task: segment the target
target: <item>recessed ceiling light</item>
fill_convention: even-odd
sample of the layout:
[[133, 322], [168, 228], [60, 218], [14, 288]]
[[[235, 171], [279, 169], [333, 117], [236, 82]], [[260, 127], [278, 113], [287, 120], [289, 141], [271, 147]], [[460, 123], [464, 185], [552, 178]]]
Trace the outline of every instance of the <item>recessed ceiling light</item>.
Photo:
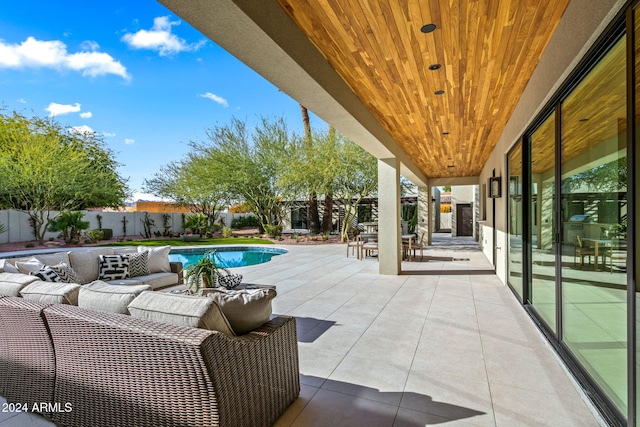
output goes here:
[[455, 166], [453, 165], [449, 165], [446, 167], [451, 168], [455, 168]]
[[436, 25], [434, 24], [426, 24], [421, 27], [421, 32], [426, 33], [424, 34], [433, 32], [436, 28]]
[[432, 71], [437, 70], [441, 68], [441, 65], [439, 64], [433, 64], [428, 67], [430, 71], [431, 69]]
[[589, 120], [588, 118], [582, 118], [578, 120], [581, 122], [585, 122]]
[[450, 132], [445, 132], [447, 131], [441, 133], [444, 135], [448, 135], [449, 133]]
[[434, 94], [439, 95], [441, 95], [445, 93], [444, 90], [437, 90], [439, 91], [435, 91]]

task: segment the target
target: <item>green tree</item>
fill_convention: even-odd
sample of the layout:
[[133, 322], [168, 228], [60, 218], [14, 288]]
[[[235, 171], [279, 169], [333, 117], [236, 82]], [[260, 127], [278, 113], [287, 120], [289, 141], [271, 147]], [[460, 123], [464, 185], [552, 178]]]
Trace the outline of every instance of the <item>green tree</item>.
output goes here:
[[357, 217], [357, 209], [362, 200], [375, 194], [377, 190], [378, 178], [377, 159], [362, 148], [344, 137], [340, 137], [337, 154], [339, 161], [339, 168], [334, 187], [334, 195], [343, 204], [345, 212], [344, 220], [341, 226], [341, 239], [344, 241], [348, 240], [348, 235], [353, 219]]
[[283, 178], [291, 163], [291, 154], [295, 146], [292, 141], [296, 138], [289, 134], [286, 124], [282, 118], [267, 118], [263, 117], [253, 130], [249, 130], [243, 121], [233, 118], [230, 124], [218, 126], [207, 131], [208, 141], [200, 143], [191, 143], [192, 150], [200, 154], [208, 170], [215, 171], [220, 181], [225, 183], [229, 192], [236, 202], [243, 202], [245, 206], [259, 218], [262, 230], [267, 225], [281, 225], [284, 213], [293, 199], [294, 191]]
[[213, 226], [219, 215], [219, 211], [229, 203], [230, 195], [225, 181], [220, 171], [216, 170], [208, 160], [205, 153], [201, 152], [196, 146], [185, 158], [162, 167], [160, 172], [154, 175], [151, 179], [145, 180], [145, 191], [160, 197], [171, 199], [179, 206], [185, 207], [195, 214], [200, 213], [207, 217], [209, 226]]
[[[304, 105], [300, 104], [304, 131], [304, 153], [307, 158], [305, 163], [307, 163], [313, 158], [317, 151], [314, 145], [314, 139], [312, 134], [308, 110]], [[317, 233], [321, 231], [321, 227], [318, 210], [318, 193], [314, 187], [310, 185], [309, 189], [310, 191], [308, 197], [309, 206], [308, 207], [308, 224], [309, 228], [312, 233]]]
[[72, 211], [96, 207], [118, 207], [128, 195], [126, 181], [115, 171], [119, 165], [98, 134], [81, 134], [65, 128], [53, 120], [36, 117], [28, 118], [16, 112], [10, 115], [0, 113], [0, 206], [27, 212], [33, 222], [36, 236], [40, 244], [44, 244], [44, 235], [52, 220], [63, 211]]
[[313, 134], [312, 150], [307, 150], [308, 145], [306, 140], [296, 140], [297, 147], [292, 150], [290, 156], [291, 162], [283, 178], [289, 188], [293, 189], [300, 198], [312, 193], [325, 195], [331, 202], [325, 205], [325, 210], [327, 214], [323, 220], [327, 228], [331, 228], [330, 219], [330, 213], [333, 209], [332, 203], [334, 199], [340, 201], [345, 211], [345, 215], [340, 232], [342, 239], [347, 240], [352, 221], [356, 220], [358, 213], [358, 207], [364, 198], [374, 195], [378, 187], [378, 160], [352, 141], [331, 128], [327, 134], [317, 132]]
[[[357, 216], [357, 208], [363, 199], [373, 195], [377, 189], [377, 159], [347, 138], [331, 129], [327, 134], [314, 133], [313, 151], [305, 151], [306, 141], [297, 141], [298, 147], [291, 152], [291, 164], [284, 178], [290, 188], [294, 189], [299, 196], [312, 193], [323, 194], [327, 197], [339, 200], [344, 207], [345, 213], [344, 221], [341, 226], [341, 235], [343, 240], [348, 239], [348, 233], [352, 222]], [[325, 211], [333, 208], [325, 206]]]

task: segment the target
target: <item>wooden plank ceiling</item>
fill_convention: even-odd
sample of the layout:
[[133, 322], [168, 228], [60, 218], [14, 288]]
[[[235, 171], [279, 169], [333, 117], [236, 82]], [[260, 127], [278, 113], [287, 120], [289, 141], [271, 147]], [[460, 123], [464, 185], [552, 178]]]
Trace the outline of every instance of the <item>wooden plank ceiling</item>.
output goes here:
[[[547, 2], [536, 0], [358, 0], [277, 0], [283, 8], [406, 153], [428, 178], [478, 176], [487, 161], [570, 0]], [[420, 32], [424, 24], [436, 24], [436, 30], [430, 33]], [[429, 70], [433, 64], [440, 64], [439, 70]]]

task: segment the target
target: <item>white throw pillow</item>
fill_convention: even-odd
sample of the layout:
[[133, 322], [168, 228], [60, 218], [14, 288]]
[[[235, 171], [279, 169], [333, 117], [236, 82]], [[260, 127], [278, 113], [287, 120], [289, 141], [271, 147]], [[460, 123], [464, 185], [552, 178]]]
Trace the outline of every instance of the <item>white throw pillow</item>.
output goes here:
[[149, 251], [148, 264], [150, 273], [171, 272], [170, 266], [168, 258], [171, 246], [154, 247], [138, 246], [138, 252]]
[[36, 258], [31, 258], [26, 261], [19, 261], [15, 263], [16, 268], [18, 269], [20, 273], [25, 274], [29, 274], [32, 272], [38, 271], [44, 267], [44, 264]]
[[15, 274], [19, 273], [19, 270], [5, 259], [1, 259], [0, 262], [0, 272], [10, 273], [14, 273]]
[[208, 290], [207, 297], [214, 299], [224, 314], [236, 335], [243, 335], [259, 327], [270, 320], [270, 316], [272, 313], [272, 300], [277, 294], [275, 289], [266, 288], [254, 289], [230, 290], [224, 290], [216, 288]]

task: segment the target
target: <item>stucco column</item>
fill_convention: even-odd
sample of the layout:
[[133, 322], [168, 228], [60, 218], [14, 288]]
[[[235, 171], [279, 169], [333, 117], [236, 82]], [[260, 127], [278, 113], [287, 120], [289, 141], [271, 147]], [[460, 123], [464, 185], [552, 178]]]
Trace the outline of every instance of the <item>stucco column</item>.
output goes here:
[[425, 233], [425, 239], [422, 244], [427, 244], [430, 238], [429, 227], [430, 222], [429, 218], [431, 214], [431, 198], [429, 188], [425, 186], [420, 186], [418, 189], [418, 195], [417, 199], [418, 207], [418, 220], [416, 228], [417, 238], [419, 239], [422, 233]]
[[428, 215], [427, 220], [428, 218], [427, 224], [428, 232], [427, 237], [428, 235], [427, 243], [430, 247], [432, 244], [432, 236], [434, 228], [435, 215], [434, 211], [433, 192], [433, 188], [430, 184], [426, 187], [428, 192], [426, 193], [428, 208]]
[[378, 226], [379, 270], [379, 274], [398, 275], [401, 269], [401, 216], [400, 193], [400, 161], [396, 158], [378, 159]]

